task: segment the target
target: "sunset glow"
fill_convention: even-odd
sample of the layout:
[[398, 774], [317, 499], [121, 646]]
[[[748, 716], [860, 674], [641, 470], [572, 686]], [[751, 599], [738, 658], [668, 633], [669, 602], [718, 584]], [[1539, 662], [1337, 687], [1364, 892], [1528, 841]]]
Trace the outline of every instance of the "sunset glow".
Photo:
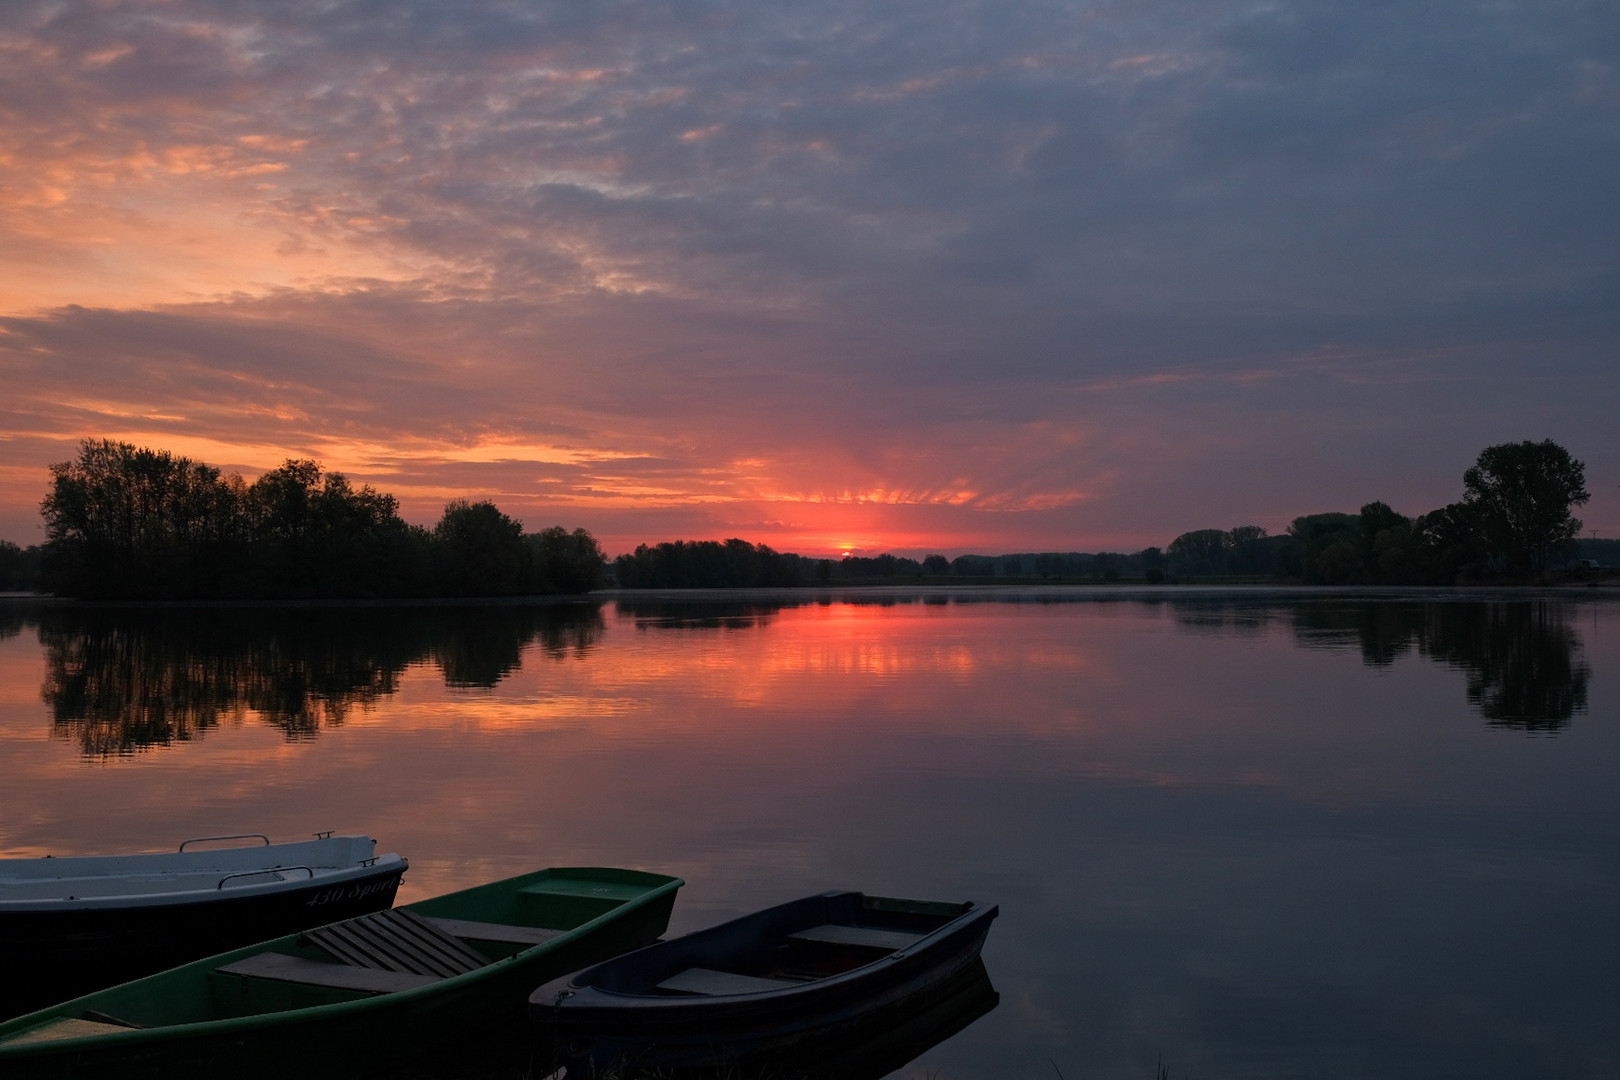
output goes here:
[[0, 539], [36, 544], [49, 469], [86, 438], [126, 439], [252, 476], [299, 456], [396, 495], [408, 520], [431, 525], [451, 498], [491, 499], [530, 528], [586, 526], [615, 554], [643, 542], [735, 536], [806, 554], [1136, 549], [1196, 528], [1254, 523], [1279, 532], [1293, 516], [1384, 501], [1411, 515], [1454, 501], [1473, 455], [1493, 441], [1556, 438], [1589, 466], [1588, 528], [1620, 535], [1620, 446], [1614, 439], [1619, 187], [1600, 182], [1620, 160], [1620, 72], [1594, 33], [1531, 5], [1396, 14], [1243, 3], [1002, 9], [922, 5], [559, 10], [501, 5], [215, 5], [188, 0], [59, 5], [21, 0], [0, 16]]

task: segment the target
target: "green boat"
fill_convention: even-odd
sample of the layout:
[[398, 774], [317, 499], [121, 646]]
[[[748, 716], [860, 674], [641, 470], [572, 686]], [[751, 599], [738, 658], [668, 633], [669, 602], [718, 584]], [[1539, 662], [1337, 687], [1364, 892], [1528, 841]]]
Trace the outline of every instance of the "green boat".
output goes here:
[[396, 1065], [439, 1044], [523, 1013], [528, 994], [541, 983], [654, 941], [665, 931], [680, 879], [651, 873], [607, 868], [553, 868], [351, 919], [224, 953], [0, 1023], [0, 1075], [10, 1080], [50, 1077], [276, 1077], [368, 1072]]

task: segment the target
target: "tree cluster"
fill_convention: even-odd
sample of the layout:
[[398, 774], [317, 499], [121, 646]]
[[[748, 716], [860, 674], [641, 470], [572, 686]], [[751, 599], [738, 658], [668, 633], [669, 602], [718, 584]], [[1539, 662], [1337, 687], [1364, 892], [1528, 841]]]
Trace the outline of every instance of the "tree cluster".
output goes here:
[[[991, 556], [970, 554], [957, 557], [948, 564], [948, 575], [959, 578], [992, 578], [996, 577], [1115, 581], [1127, 577], [1142, 577], [1146, 571], [1145, 552], [1130, 553], [1104, 552], [1093, 553], [1073, 552], [1028, 552]], [[943, 561], [942, 556], [929, 556]]]
[[660, 543], [655, 546], [639, 545], [632, 553], [621, 555], [613, 562], [613, 572], [618, 584], [627, 588], [720, 588], [787, 587], [800, 585], [815, 572], [814, 562], [793, 554], [779, 553], [768, 547], [733, 538], [725, 541], [677, 541]]
[[917, 560], [887, 553], [871, 557], [846, 555], [835, 566], [836, 575], [841, 578], [920, 578], [924, 573], [923, 565]]
[[1570, 511], [1588, 500], [1582, 463], [1553, 441], [1525, 442], [1489, 446], [1465, 473], [1463, 499], [1417, 517], [1406, 517], [1382, 502], [1367, 503], [1357, 514], [1327, 513], [1295, 517], [1285, 536], [1269, 536], [1259, 526], [1198, 530], [1180, 535], [1166, 549], [1170, 574], [1176, 577], [1262, 576], [1311, 584], [1449, 584], [1461, 578], [1532, 574], [1554, 565], [1561, 553], [1571, 549], [1582, 524]]
[[38, 545], [24, 548], [10, 541], [0, 540], [0, 592], [13, 591], [29, 591], [35, 589], [39, 575], [39, 568], [42, 552]]
[[[83, 442], [77, 460], [52, 466], [52, 490], [41, 505], [48, 541], [38, 550], [0, 542], [0, 589], [34, 587], [85, 598], [137, 599], [488, 596], [586, 592], [604, 583], [608, 563], [589, 532], [555, 527], [530, 535], [491, 502], [453, 501], [431, 531], [401, 521], [394, 498], [305, 460], [290, 460], [252, 482], [168, 453], [105, 440]], [[1039, 552], [914, 559], [888, 554], [815, 560], [742, 541], [680, 541], [640, 546], [612, 563], [617, 584], [629, 588], [734, 588], [791, 586], [834, 580], [1015, 578], [1166, 581], [1219, 578], [1291, 580], [1311, 584], [1447, 584], [1462, 578], [1535, 573], [1571, 548], [1582, 524], [1569, 511], [1587, 501], [1583, 464], [1553, 441], [1489, 446], [1465, 474], [1462, 500], [1411, 519], [1376, 501], [1356, 512], [1301, 515], [1278, 537], [1254, 525], [1184, 532], [1167, 546], [1130, 553]]]
[[600, 584], [606, 561], [589, 533], [552, 528], [531, 536], [490, 502], [453, 501], [433, 530], [402, 521], [395, 498], [365, 485], [356, 489], [342, 473], [324, 472], [315, 461], [291, 459], [252, 482], [170, 453], [106, 440], [86, 440], [76, 460], [53, 465], [51, 490], [40, 506], [47, 527], [39, 583], [57, 594], [96, 599], [248, 599], [476, 596], [585, 591]]

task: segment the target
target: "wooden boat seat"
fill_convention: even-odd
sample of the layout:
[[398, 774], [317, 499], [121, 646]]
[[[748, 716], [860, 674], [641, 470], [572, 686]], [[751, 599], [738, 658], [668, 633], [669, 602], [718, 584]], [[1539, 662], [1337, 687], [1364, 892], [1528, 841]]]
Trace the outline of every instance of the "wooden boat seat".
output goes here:
[[562, 935], [567, 931], [556, 929], [427, 916], [424, 921], [458, 939], [530, 946], [540, 944]]
[[801, 985], [799, 981], [745, 975], [702, 968], [688, 968], [671, 976], [656, 985], [660, 989], [698, 995], [724, 995], [754, 993]]
[[218, 973], [374, 993], [389, 993], [412, 989], [439, 981], [440, 977], [406, 972], [380, 970], [337, 963], [328, 963], [266, 951], [216, 968]]
[[15, 1045], [44, 1042], [129, 1031], [130, 1026], [74, 1017], [61, 1017], [27, 1030], [4, 1041], [8, 1045]]
[[895, 951], [915, 943], [926, 935], [907, 931], [831, 924], [825, 924], [789, 934], [790, 940], [827, 944], [862, 947]]
[[364, 968], [442, 978], [466, 973], [487, 965], [491, 960], [454, 935], [405, 909], [386, 909], [304, 932], [301, 940], [318, 946], [346, 964]]

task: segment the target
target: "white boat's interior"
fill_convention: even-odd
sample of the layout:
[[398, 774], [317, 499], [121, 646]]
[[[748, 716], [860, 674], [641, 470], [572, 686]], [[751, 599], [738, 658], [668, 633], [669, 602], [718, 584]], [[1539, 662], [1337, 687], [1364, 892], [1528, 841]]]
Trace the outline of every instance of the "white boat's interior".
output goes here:
[[375, 842], [367, 836], [330, 836], [302, 842], [217, 848], [188, 846], [180, 851], [140, 854], [0, 859], [0, 910], [8, 905], [55, 901], [76, 902], [149, 897], [160, 902], [185, 893], [245, 889], [281, 888], [314, 880], [331, 883], [374, 874], [378, 868], [405, 865], [398, 854], [375, 855]]

